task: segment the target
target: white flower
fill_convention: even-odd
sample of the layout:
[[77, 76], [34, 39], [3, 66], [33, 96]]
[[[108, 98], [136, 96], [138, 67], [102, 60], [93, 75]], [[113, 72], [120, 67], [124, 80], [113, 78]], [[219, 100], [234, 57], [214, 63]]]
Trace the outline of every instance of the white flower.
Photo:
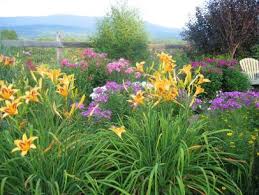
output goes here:
[[151, 83], [143, 81], [141, 84], [142, 87], [148, 89], [154, 88], [153, 87], [153, 85]]

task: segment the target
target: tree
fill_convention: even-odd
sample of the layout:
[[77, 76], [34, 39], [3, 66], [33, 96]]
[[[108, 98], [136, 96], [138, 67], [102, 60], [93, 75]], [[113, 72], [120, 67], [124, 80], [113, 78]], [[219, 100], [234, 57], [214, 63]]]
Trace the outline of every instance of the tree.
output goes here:
[[0, 31], [0, 39], [5, 40], [17, 40], [18, 38], [16, 31], [12, 30], [4, 30]]
[[196, 15], [194, 20], [190, 20], [184, 33], [185, 39], [189, 41], [198, 51], [206, 53], [212, 53], [216, 52], [219, 53], [228, 52], [233, 59], [238, 49], [246, 49], [250, 48], [254, 44], [257, 37], [257, 12], [258, 6], [255, 0], [208, 0], [207, 5], [203, 8], [197, 8]]
[[110, 11], [102, 21], [98, 25], [97, 29], [97, 33], [92, 39], [94, 48], [95, 47], [102, 52], [106, 52], [110, 58], [118, 58], [123, 57], [133, 61], [140, 60], [146, 57], [147, 53], [147, 42], [148, 44], [147, 34], [144, 27], [144, 22], [140, 18], [136, 10], [131, 9], [124, 3], [123, 3], [116, 6], [112, 6]]

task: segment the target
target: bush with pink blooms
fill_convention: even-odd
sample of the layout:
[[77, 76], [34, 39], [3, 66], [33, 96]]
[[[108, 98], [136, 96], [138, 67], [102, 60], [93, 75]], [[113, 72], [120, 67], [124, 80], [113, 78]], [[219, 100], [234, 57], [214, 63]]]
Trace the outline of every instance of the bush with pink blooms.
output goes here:
[[202, 96], [209, 99], [213, 99], [216, 95], [218, 91], [246, 91], [250, 88], [250, 84], [249, 80], [247, 76], [241, 72], [241, 69], [239, 64], [237, 60], [233, 59], [229, 60], [225, 59], [205, 58], [203, 60], [199, 61], [195, 61], [191, 62], [192, 67], [196, 69], [201, 68], [202, 71], [205, 76], [213, 82], [207, 83], [204, 85], [206, 93]]
[[112, 60], [108, 59], [106, 53], [100, 53], [96, 52], [91, 48], [86, 48], [81, 54], [76, 61], [72, 62], [67, 59], [63, 59], [61, 62], [61, 66], [64, 71], [68, 73], [74, 73], [76, 78], [76, 84], [81, 87], [80, 90], [86, 92], [84, 93], [89, 93], [96, 87], [104, 85], [108, 80], [116, 81], [120, 83], [126, 80], [134, 81], [141, 78], [142, 74], [133, 66], [129, 60], [122, 58], [117, 59], [119, 60]]

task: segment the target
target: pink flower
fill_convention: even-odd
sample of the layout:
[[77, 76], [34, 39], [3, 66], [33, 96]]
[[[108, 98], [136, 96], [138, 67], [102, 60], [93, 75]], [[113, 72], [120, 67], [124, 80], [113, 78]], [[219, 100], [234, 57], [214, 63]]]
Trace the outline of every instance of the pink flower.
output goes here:
[[89, 48], [88, 48], [83, 51], [83, 55], [90, 58], [95, 58], [97, 55], [96, 51], [95, 53], [93, 49]]
[[125, 72], [126, 74], [130, 74], [134, 72], [134, 71], [133, 67], [130, 67], [126, 69]]
[[35, 63], [34, 65], [31, 59], [29, 59], [26, 63], [26, 68], [27, 66], [28, 70], [32, 71], [36, 70], [36, 68]]
[[138, 79], [141, 77], [141, 73], [140, 72], [136, 72], [135, 74], [135, 78]]
[[88, 69], [88, 65], [89, 66], [87, 62], [83, 61], [81, 61], [80, 63], [80, 67], [83, 71], [84, 70]]
[[62, 59], [61, 64], [63, 66], [68, 66], [69, 64], [69, 63], [68, 59]]
[[125, 72], [129, 67], [129, 61], [122, 58], [119, 59], [119, 60], [111, 62], [112, 63], [107, 64], [107, 69], [110, 74], [113, 72], [121, 72], [125, 73]]

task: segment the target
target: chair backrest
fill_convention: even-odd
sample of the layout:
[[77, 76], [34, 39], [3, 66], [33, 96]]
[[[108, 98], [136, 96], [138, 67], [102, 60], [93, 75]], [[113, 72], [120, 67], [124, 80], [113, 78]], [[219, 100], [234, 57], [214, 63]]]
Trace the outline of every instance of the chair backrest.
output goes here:
[[240, 64], [242, 69], [248, 76], [251, 80], [259, 79], [259, 61], [255, 59], [251, 58], [245, 58], [240, 61]]

